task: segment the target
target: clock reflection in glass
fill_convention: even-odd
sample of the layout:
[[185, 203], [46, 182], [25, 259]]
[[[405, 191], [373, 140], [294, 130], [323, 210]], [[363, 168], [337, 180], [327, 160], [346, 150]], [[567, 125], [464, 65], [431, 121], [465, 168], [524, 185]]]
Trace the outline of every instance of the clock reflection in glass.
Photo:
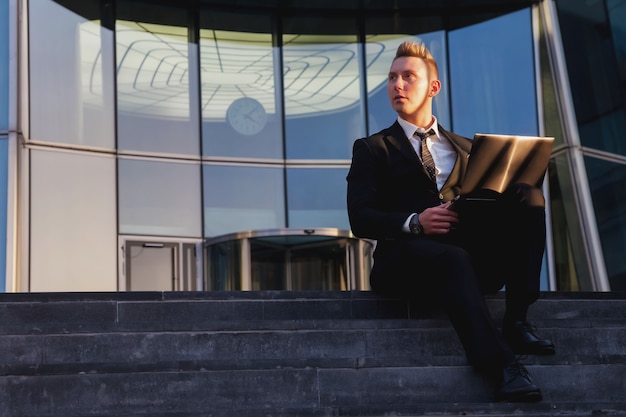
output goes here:
[[267, 115], [263, 106], [258, 100], [247, 97], [236, 99], [229, 107], [226, 116], [228, 123], [238, 132], [244, 135], [254, 135], [260, 132], [265, 126], [267, 122]]

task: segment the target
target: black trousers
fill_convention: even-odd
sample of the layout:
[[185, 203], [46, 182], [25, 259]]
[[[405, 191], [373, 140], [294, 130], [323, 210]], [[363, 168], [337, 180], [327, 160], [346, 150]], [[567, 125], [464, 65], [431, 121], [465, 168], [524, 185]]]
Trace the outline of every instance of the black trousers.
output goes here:
[[484, 294], [497, 292], [505, 287], [506, 311], [504, 321], [525, 320], [528, 307], [539, 297], [540, 275], [546, 236], [544, 197], [538, 188], [522, 184], [516, 184], [502, 194], [487, 190], [472, 194], [479, 200], [462, 200], [456, 209], [460, 220], [455, 229], [446, 235], [409, 237], [392, 242], [379, 243], [371, 274], [371, 286], [374, 291], [407, 298], [431, 307], [435, 304], [446, 310], [472, 365], [487, 370], [498, 369], [516, 358], [498, 330], [485, 303]]

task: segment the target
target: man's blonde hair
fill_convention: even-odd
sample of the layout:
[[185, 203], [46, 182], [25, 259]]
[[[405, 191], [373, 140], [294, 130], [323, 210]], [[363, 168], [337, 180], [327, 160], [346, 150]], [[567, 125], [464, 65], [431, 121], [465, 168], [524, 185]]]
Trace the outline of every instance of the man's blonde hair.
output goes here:
[[414, 57], [419, 58], [424, 60], [428, 63], [434, 68], [436, 76], [438, 76], [438, 66], [436, 61], [429, 50], [424, 43], [420, 43], [412, 41], [405, 41], [400, 44], [397, 49], [394, 61], [401, 57]]

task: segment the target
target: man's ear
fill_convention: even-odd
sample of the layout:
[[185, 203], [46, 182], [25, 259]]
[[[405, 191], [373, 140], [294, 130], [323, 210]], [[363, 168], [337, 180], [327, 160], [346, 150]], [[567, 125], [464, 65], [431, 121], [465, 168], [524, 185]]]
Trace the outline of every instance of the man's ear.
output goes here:
[[438, 80], [435, 80], [431, 81], [431, 89], [429, 95], [432, 97], [434, 97], [440, 92], [441, 88], [441, 82]]

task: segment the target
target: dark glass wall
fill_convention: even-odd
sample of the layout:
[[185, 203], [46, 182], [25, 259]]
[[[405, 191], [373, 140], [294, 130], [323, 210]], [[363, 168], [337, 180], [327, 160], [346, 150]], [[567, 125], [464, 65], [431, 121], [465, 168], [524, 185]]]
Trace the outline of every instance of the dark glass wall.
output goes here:
[[8, 145], [9, 113], [9, 41], [9, 0], [0, 0], [0, 219], [5, 219], [0, 221], [0, 292], [4, 291], [6, 280], [6, 253], [7, 211], [7, 187]]
[[557, 0], [559, 22], [578, 127], [583, 152], [586, 156], [584, 160], [599, 234], [611, 290], [626, 290], [626, 263], [623, 254], [626, 243], [626, 206], [624, 198], [626, 187], [626, 85], [626, 3], [612, 0], [591, 2], [583, 0]]

